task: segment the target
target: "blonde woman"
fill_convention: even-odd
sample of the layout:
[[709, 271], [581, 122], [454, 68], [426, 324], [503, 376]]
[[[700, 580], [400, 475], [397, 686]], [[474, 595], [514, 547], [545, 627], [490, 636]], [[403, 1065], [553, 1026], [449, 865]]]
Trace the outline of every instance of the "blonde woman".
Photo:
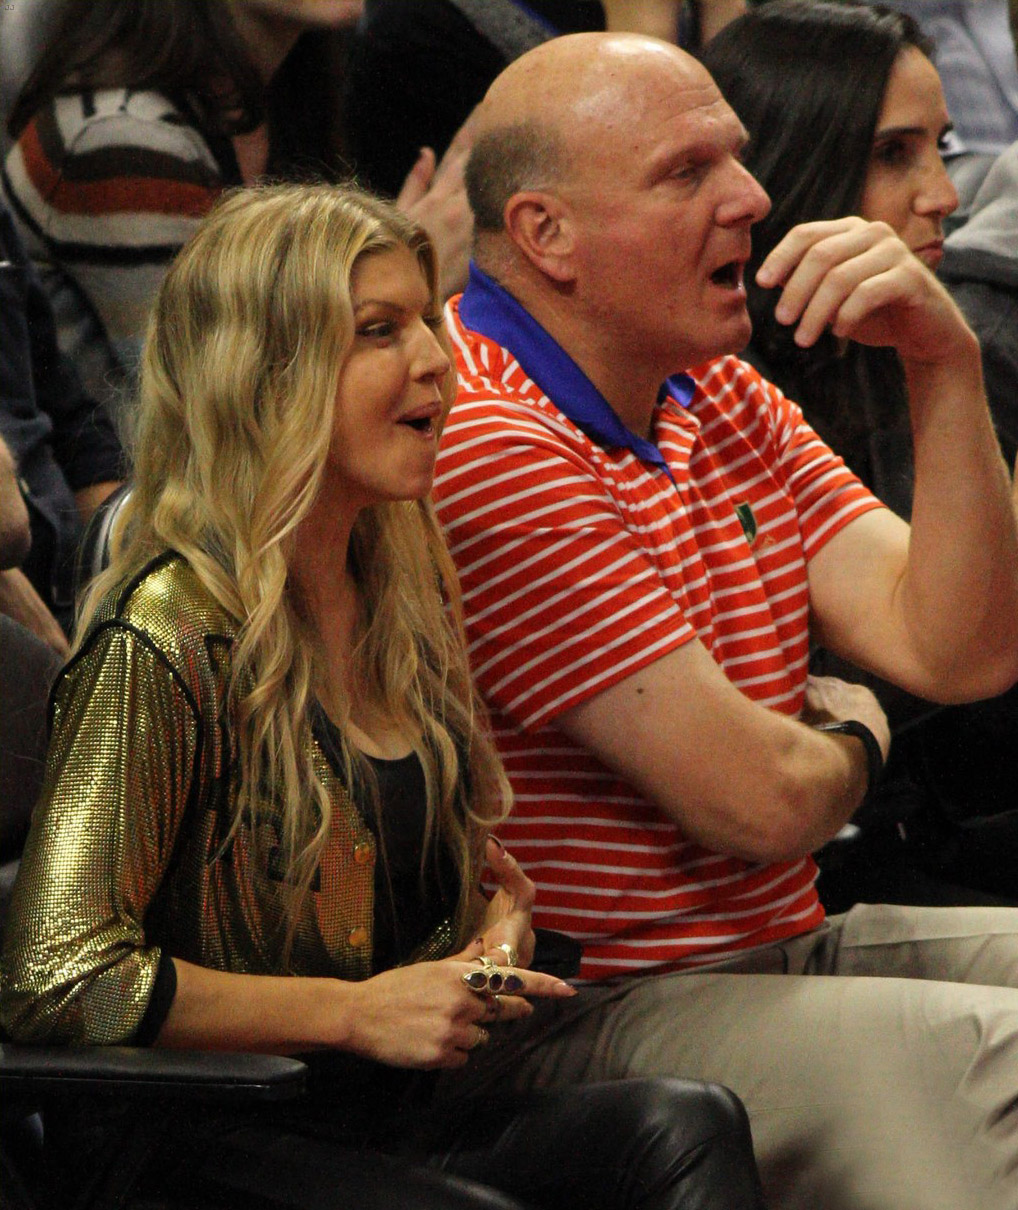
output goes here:
[[[164, 279], [144, 347], [135, 489], [118, 530], [112, 564], [84, 600], [76, 649], [54, 692], [49, 766], [11, 909], [3, 965], [2, 1024], [20, 1042], [112, 1043], [309, 1053], [313, 1093], [299, 1110], [248, 1121], [210, 1117], [186, 1133], [187, 1179], [230, 1185], [268, 1164], [259, 1194], [311, 1206], [392, 1204], [393, 1190], [358, 1147], [397, 1153], [401, 1205], [456, 1206], [672, 1206], [705, 1179], [722, 1206], [756, 1206], [755, 1177], [740, 1106], [726, 1094], [668, 1082], [629, 1082], [479, 1106], [439, 1071], [460, 1068], [493, 1037], [511, 1047], [511, 1022], [532, 1012], [530, 998], [574, 995], [561, 979], [531, 970], [533, 886], [489, 833], [509, 809], [508, 790], [469, 681], [455, 581], [427, 500], [450, 382], [432, 248], [422, 230], [387, 205], [349, 188], [276, 186], [231, 194], [205, 220]], [[149, 1179], [171, 1198], [180, 1176], [183, 1141], [151, 1159]], [[67, 1135], [116, 1148], [116, 1123], [92, 1109]], [[489, 903], [476, 890], [485, 861], [501, 888]], [[690, 1175], [686, 1159], [706, 1146], [713, 1160]], [[493, 1188], [435, 1176], [424, 1163]]]

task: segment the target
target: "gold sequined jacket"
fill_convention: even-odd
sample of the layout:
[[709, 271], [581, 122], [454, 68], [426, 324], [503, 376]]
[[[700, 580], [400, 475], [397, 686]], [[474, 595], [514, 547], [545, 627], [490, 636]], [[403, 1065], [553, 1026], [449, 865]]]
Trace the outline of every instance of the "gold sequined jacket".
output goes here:
[[[286, 928], [278, 846], [278, 810], [269, 800], [259, 807], [257, 844], [245, 826], [227, 843], [237, 790], [225, 696], [235, 624], [178, 556], [165, 556], [103, 602], [82, 645], [58, 679], [51, 704], [52, 734], [43, 789], [34, 814], [7, 922], [0, 989], [0, 1020], [14, 1040], [30, 1042], [120, 1043], [132, 1039], [146, 1011], [163, 952], [208, 968], [250, 973], [282, 973], [281, 954]], [[288, 970], [293, 974], [359, 979], [371, 974], [375, 841], [317, 742], [309, 736], [315, 768], [333, 799], [332, 825], [315, 882], [298, 924]], [[415, 957], [440, 957], [451, 948], [448, 924], [442, 921]]]

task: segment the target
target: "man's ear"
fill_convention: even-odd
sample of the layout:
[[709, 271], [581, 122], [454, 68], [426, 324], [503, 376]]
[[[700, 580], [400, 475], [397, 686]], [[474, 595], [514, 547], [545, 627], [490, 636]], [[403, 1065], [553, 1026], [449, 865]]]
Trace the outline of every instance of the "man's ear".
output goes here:
[[544, 274], [556, 281], [565, 283], [573, 279], [572, 256], [575, 244], [573, 222], [568, 210], [554, 194], [536, 191], [525, 191], [514, 194], [505, 205], [504, 218], [505, 231], [527, 259]]

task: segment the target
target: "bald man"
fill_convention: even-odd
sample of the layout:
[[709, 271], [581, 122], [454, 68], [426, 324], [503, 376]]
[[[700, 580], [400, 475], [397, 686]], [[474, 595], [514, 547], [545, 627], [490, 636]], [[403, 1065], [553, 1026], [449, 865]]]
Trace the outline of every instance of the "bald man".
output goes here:
[[986, 410], [977, 342], [943, 288], [886, 226], [851, 219], [797, 227], [760, 268], [760, 283], [781, 292], [778, 314], [808, 346], [828, 327], [841, 337], [897, 348], [905, 367], [915, 430], [916, 487], [912, 529], [879, 504], [805, 424], [797, 407], [733, 356], [751, 336], [743, 278], [753, 227], [770, 202], [738, 159], [747, 135], [704, 69], [673, 46], [633, 36], [575, 35], [542, 45], [506, 69], [484, 100], [468, 178], [477, 231], [471, 283], [448, 312], [462, 386], [441, 443], [435, 498], [460, 572], [474, 664], [517, 797], [503, 837], [537, 884], [539, 920], [582, 939], [585, 994], [533, 1017], [533, 1053], [506, 1071], [495, 1043], [474, 1066], [476, 1078], [524, 1086], [662, 1072], [719, 1080], [746, 1099], [771, 1204], [813, 1210], [1014, 1210], [1018, 1196], [1018, 915], [1003, 911], [858, 907], [841, 919], [824, 920], [811, 856], [858, 808], [888, 749], [887, 723], [867, 690], [806, 675], [813, 639], [924, 697], [952, 702], [999, 693], [1018, 678], [1018, 543], [1014, 502]]

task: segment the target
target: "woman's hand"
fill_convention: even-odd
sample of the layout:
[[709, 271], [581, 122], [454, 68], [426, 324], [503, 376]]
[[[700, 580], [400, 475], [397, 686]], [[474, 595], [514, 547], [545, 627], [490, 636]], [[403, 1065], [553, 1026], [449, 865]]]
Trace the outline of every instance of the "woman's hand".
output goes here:
[[485, 907], [478, 931], [484, 944], [483, 955], [500, 965], [507, 965], [509, 960], [506, 951], [499, 948], [503, 944], [510, 946], [517, 956], [517, 966], [528, 967], [534, 956], [535, 938], [531, 923], [531, 915], [536, 893], [534, 885], [514, 859], [494, 836], [488, 836], [485, 856], [488, 864], [500, 888]]
[[466, 1063], [472, 1050], [488, 1042], [488, 1028], [496, 1023], [524, 1018], [534, 1010], [525, 997], [563, 997], [575, 994], [574, 988], [550, 975], [526, 971], [515, 972], [523, 985], [512, 994], [488, 995], [472, 991], [463, 981], [464, 975], [478, 972], [485, 939], [478, 938], [457, 955], [440, 961], [419, 963], [386, 971], [359, 983], [343, 983], [344, 997], [348, 1004], [348, 1032], [341, 1045], [345, 1048], [370, 1059], [395, 1066], [424, 1069], [460, 1067]]
[[[530, 999], [571, 997], [576, 990], [551, 974], [506, 967], [509, 955], [497, 947], [504, 943], [517, 952], [521, 967], [532, 959], [534, 942], [529, 920], [535, 887], [498, 843], [489, 840], [486, 857], [501, 887], [484, 911], [476, 937], [460, 953], [441, 960], [394, 968], [359, 982], [332, 978], [253, 975], [211, 970], [174, 958], [178, 989], [156, 1043], [162, 1046], [295, 1053], [324, 1048], [345, 1050], [388, 1065], [422, 1069], [459, 1067], [466, 1063], [472, 1050], [487, 1043], [491, 1026], [529, 1016], [533, 1010]], [[473, 990], [463, 981], [466, 975], [478, 976], [488, 955], [510, 987], [496, 994]]]

